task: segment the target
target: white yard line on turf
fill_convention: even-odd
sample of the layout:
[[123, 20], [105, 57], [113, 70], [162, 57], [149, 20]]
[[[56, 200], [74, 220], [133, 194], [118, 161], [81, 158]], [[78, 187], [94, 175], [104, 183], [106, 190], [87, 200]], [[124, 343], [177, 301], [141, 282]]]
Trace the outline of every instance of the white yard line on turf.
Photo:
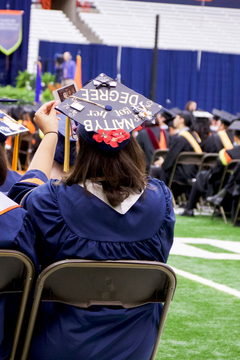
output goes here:
[[[173, 246], [170, 252], [171, 255], [178, 255], [183, 256], [203, 258], [207, 259], [224, 260], [240, 260], [240, 242], [232, 241], [226, 241], [213, 239], [187, 238], [175, 237], [174, 239]], [[219, 248], [219, 252], [213, 252], [201, 249], [194, 246], [194, 244], [207, 244]], [[221, 249], [233, 252], [231, 253], [225, 253], [221, 252]]]
[[234, 289], [218, 283], [216, 283], [212, 281], [201, 277], [197, 275], [192, 274], [182, 270], [177, 269], [173, 267], [171, 267], [175, 272], [178, 275], [188, 279], [191, 280], [195, 281], [207, 286], [214, 288], [218, 290], [234, 296], [238, 298], [240, 298], [240, 291]]

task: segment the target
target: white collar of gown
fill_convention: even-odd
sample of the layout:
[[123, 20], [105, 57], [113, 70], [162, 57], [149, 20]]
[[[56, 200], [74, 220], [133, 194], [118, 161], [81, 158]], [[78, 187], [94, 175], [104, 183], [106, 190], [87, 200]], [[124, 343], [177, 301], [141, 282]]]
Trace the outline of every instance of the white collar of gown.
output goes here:
[[[92, 183], [91, 181], [87, 181], [86, 184], [87, 190], [98, 198], [112, 208], [112, 209], [121, 214], [125, 214], [138, 200], [142, 194], [144, 192], [130, 194], [125, 200], [115, 207], [112, 206], [108, 201], [106, 196], [103, 191], [102, 186], [99, 184]], [[83, 187], [82, 183], [78, 184]]]

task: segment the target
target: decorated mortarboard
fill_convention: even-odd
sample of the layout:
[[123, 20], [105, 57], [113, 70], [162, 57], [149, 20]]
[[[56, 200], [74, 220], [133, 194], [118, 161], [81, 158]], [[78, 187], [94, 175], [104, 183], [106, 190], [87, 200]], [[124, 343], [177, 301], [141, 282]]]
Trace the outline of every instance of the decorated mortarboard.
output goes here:
[[207, 119], [212, 118], [213, 115], [210, 113], [206, 111], [202, 110], [195, 110], [197, 111], [193, 111], [192, 114], [193, 114], [195, 118], [200, 119], [198, 118], [203, 118]]
[[16, 121], [8, 115], [2, 111], [0, 109], [0, 142], [4, 143], [6, 140], [8, 136], [17, 135], [15, 137], [13, 153], [12, 164], [12, 168], [13, 170], [17, 170], [18, 149], [19, 138], [19, 134], [25, 132], [30, 131], [26, 127]]
[[5, 142], [8, 136], [16, 135], [21, 133], [24, 132], [29, 131], [26, 127], [16, 121], [4, 112], [1, 109], [0, 111], [0, 142]]
[[228, 130], [231, 130], [240, 131], [240, 120], [234, 120], [229, 127]]
[[79, 131], [86, 141], [99, 143], [99, 147], [106, 150], [118, 150], [127, 144], [133, 130], [135, 130], [145, 121], [152, 121], [160, 110], [161, 106], [157, 104], [104, 74], [100, 74], [99, 76], [89, 82], [80, 90], [57, 106], [58, 110], [79, 124]]
[[[59, 119], [59, 126], [58, 130], [59, 134], [58, 140], [54, 157], [54, 160], [58, 162], [60, 164], [64, 164], [65, 146], [66, 123], [66, 116], [62, 114], [58, 114]], [[71, 135], [70, 138], [70, 152], [69, 161], [70, 165], [73, 165], [75, 160], [76, 152], [76, 141]]]

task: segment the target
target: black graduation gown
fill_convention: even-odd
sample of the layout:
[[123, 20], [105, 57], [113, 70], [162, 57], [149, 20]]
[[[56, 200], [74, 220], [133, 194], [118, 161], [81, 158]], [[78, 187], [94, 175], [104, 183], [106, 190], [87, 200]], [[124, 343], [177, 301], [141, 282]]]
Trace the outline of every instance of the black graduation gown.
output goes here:
[[[197, 175], [197, 181], [195, 182], [191, 192], [188, 204], [187, 209], [190, 210], [196, 207], [196, 203], [197, 203], [200, 196], [209, 197], [207, 196], [212, 196], [218, 192], [222, 176], [224, 170], [224, 166], [219, 158], [218, 158], [215, 166], [211, 169], [207, 171], [203, 171]], [[232, 160], [236, 159], [240, 159], [240, 145], [229, 150], [226, 150], [226, 152]], [[228, 176], [227, 175], [223, 186], [225, 186], [228, 180]]]
[[[220, 138], [217, 132], [207, 138], [201, 145], [201, 147], [203, 152], [212, 153], [218, 153], [221, 149], [225, 148], [224, 147]], [[231, 142], [233, 143], [233, 136], [234, 136], [232, 131], [228, 131], [228, 129], [226, 132]]]
[[[155, 150], [150, 138], [146, 129], [142, 129], [138, 134], [136, 138], [137, 141], [143, 150], [145, 155], [146, 165], [146, 169], [147, 173], [149, 172], [152, 156]], [[160, 138], [160, 134], [162, 130], [157, 126], [153, 126], [155, 127], [150, 127], [151, 131], [153, 132], [159, 142]], [[169, 147], [170, 138], [170, 134], [165, 130], [166, 139], [167, 147]]]
[[[182, 136], [178, 135], [174, 135], [171, 145], [164, 162], [161, 168], [161, 173], [162, 178], [160, 180], [166, 181], [168, 183], [174, 163], [180, 152], [194, 152], [194, 150], [190, 143]], [[187, 184], [187, 180], [194, 178], [197, 172], [198, 167], [194, 165], [178, 165], [175, 172], [174, 179], [177, 182], [181, 184]], [[189, 131], [191, 135], [195, 138], [194, 133]]]

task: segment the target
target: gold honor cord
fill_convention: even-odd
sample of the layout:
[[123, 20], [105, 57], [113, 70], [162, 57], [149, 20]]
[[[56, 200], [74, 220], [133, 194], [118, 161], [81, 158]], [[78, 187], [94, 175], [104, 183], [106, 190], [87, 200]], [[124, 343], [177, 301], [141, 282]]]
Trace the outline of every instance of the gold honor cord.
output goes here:
[[233, 147], [233, 145], [231, 141], [228, 136], [228, 135], [225, 130], [220, 130], [222, 131], [218, 131], [217, 133], [221, 140], [224, 147], [225, 148], [228, 150], [232, 149]]
[[111, 105], [107, 105], [105, 106], [92, 101], [77, 97], [73, 95], [69, 96], [78, 100], [79, 100], [90, 103], [91, 104], [98, 106], [104, 109], [109, 111], [112, 110], [112, 106]]
[[12, 170], [17, 171], [18, 155], [19, 139], [19, 135], [18, 133], [15, 137], [14, 146], [13, 152], [12, 163]]
[[71, 121], [69, 117], [66, 117], [66, 121], [65, 136], [65, 143], [64, 160], [64, 169], [63, 169], [65, 173], [69, 172], [70, 154], [70, 129]]

